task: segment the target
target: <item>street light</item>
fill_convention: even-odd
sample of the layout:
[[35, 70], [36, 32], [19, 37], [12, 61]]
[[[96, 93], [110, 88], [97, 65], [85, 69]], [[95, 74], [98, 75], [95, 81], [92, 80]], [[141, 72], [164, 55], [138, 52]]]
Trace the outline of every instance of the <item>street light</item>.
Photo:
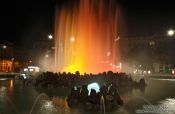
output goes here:
[[3, 48], [6, 49], [8, 47], [5, 45], [3, 45]]
[[107, 52], [107, 56], [110, 56], [112, 54], [109, 52]]
[[117, 42], [120, 38], [118, 35], [117, 39], [116, 37], [114, 41]]
[[50, 34], [49, 36], [48, 34], [48, 39], [52, 40], [53, 38], [54, 37]]
[[74, 36], [73, 38], [72, 36], [70, 40], [72, 41], [70, 42], [72, 42], [76, 41], [75, 40]]
[[47, 54], [46, 53], [45, 58], [48, 58], [50, 56]]
[[175, 31], [171, 29], [167, 31], [167, 35], [169, 36], [173, 36], [175, 32]]

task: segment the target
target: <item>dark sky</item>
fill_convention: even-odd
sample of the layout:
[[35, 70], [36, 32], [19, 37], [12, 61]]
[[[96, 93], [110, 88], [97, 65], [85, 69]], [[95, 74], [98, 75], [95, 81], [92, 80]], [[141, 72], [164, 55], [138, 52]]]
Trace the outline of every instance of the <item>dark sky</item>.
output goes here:
[[[9, 41], [21, 46], [30, 46], [33, 40], [41, 38], [47, 38], [47, 34], [54, 32], [54, 14], [56, 2], [60, 6], [70, 0], [5, 0], [0, 2], [0, 12], [1, 16], [0, 25], [1, 29], [0, 33], [1, 41]], [[175, 26], [175, 9], [174, 5], [173, 0], [119, 0], [119, 4], [121, 7], [122, 21], [122, 25], [124, 29], [123, 36], [148, 36], [158, 32], [166, 32], [166, 30]]]
[[31, 45], [32, 41], [38, 38], [45, 37], [47, 38], [47, 34], [51, 33], [53, 32], [54, 18], [54, 2], [51, 0], [8, 0], [6, 1], [1, 3], [0, 6], [1, 22], [0, 20], [1, 33], [0, 31], [1, 37], [1, 41], [8, 41], [13, 42], [18, 45]]
[[127, 35], [132, 36], [147, 36], [152, 35], [156, 33], [160, 33], [165, 32], [166, 34], [166, 30], [171, 28], [173, 29], [175, 25], [175, 9], [173, 0], [123, 0], [122, 4], [123, 8], [122, 11], [124, 15], [124, 22], [126, 27], [127, 33]]

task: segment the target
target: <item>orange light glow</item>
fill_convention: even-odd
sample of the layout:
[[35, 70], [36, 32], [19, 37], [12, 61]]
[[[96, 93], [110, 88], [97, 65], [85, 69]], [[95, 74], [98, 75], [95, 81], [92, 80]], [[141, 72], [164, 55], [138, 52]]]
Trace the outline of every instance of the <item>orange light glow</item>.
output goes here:
[[[80, 0], [79, 3], [75, 0], [75, 2], [71, 8], [64, 7], [64, 8], [57, 10], [56, 16], [55, 33], [55, 71], [63, 71], [70, 72], [74, 73], [76, 71], [80, 71], [80, 73], [97, 73], [106, 71], [110, 70], [114, 70], [110, 63], [116, 64], [118, 62], [119, 56], [118, 44], [115, 42], [116, 36], [118, 36], [117, 28], [118, 16], [117, 8], [114, 5], [115, 0], [108, 0], [109, 2], [107, 3], [103, 0], [93, 0], [95, 1], [87, 0]], [[100, 61], [109, 61], [104, 63]]]
[[9, 91], [10, 96], [13, 96], [14, 86], [14, 80], [10, 80], [9, 82], [10, 86]]
[[11, 60], [0, 60], [0, 72], [12, 72], [13, 68], [12, 70], [13, 65], [13, 61]]
[[12, 88], [14, 84], [13, 85], [13, 80], [10, 80], [10, 88]]

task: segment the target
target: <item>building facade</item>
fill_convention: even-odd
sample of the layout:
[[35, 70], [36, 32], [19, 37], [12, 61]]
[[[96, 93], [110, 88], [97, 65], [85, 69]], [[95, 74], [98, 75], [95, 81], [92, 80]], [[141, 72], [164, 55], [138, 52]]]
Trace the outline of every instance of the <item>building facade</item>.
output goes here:
[[120, 41], [120, 49], [122, 58], [124, 62], [128, 63], [132, 66], [133, 65], [140, 65], [145, 66], [150, 69], [155, 73], [166, 73], [170, 72], [169, 70], [172, 65], [175, 65], [175, 42], [175, 37], [171, 37], [164, 35], [153, 35], [155, 36], [145, 37], [133, 37], [127, 38], [129, 37], [122, 38], [118, 41]]
[[27, 60], [28, 56], [27, 51], [22, 49], [15, 46], [11, 43], [0, 43], [0, 72], [19, 72], [21, 68], [25, 66], [28, 60], [28, 58]]

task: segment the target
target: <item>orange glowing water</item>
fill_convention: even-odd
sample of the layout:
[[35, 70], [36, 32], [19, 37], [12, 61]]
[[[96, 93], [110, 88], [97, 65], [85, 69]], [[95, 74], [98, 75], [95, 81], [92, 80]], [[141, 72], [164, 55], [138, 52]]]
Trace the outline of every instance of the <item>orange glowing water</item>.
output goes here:
[[81, 0], [79, 1], [75, 0], [75, 3], [70, 7], [64, 7], [58, 10], [56, 14], [55, 35], [55, 71], [61, 71], [71, 72], [80, 71], [80, 73], [97, 73], [106, 71], [111, 70], [116, 70], [116, 65], [118, 61], [119, 56], [117, 40], [116, 39], [118, 35], [117, 30], [118, 15], [117, 11], [117, 7], [115, 5], [115, 0]]

